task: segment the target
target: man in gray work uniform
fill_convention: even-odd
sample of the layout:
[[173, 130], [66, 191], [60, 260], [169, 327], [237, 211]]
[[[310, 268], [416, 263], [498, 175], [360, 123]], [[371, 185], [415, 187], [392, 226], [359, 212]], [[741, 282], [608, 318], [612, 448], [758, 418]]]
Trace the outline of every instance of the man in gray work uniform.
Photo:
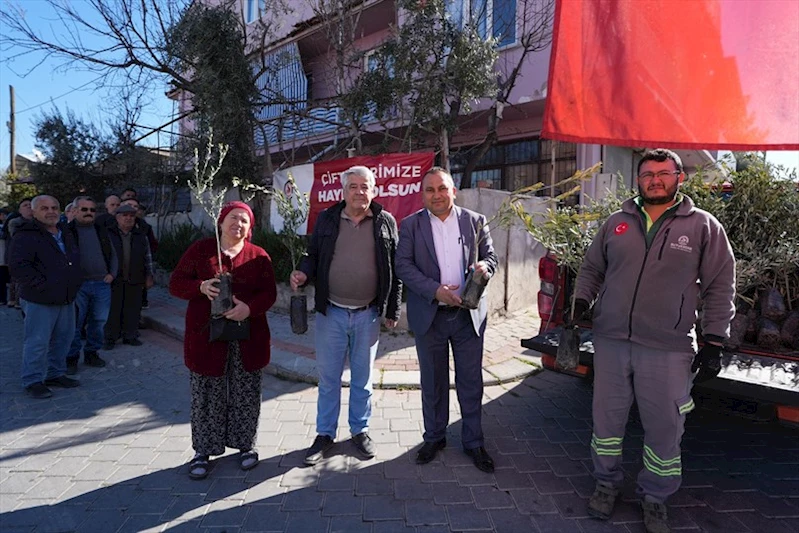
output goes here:
[[[715, 377], [720, 370], [721, 348], [734, 315], [735, 259], [724, 229], [710, 213], [696, 208], [691, 199], [678, 191], [685, 176], [680, 158], [672, 151], [660, 149], [647, 152], [638, 165], [638, 196], [629, 200], [603, 224], [587, 253], [577, 279], [575, 319], [582, 317], [593, 302], [594, 362], [593, 432], [591, 449], [597, 486], [589, 502], [589, 513], [600, 519], [609, 519], [623, 481], [622, 444], [631, 403], [636, 398], [644, 431], [643, 467], [637, 479], [637, 492], [642, 500], [644, 524], [648, 533], [668, 533], [666, 499], [678, 490], [681, 483], [681, 442], [686, 414], [695, 407], [690, 392], [693, 383]], [[703, 304], [701, 322], [704, 347], [697, 353], [695, 325], [700, 297]]]

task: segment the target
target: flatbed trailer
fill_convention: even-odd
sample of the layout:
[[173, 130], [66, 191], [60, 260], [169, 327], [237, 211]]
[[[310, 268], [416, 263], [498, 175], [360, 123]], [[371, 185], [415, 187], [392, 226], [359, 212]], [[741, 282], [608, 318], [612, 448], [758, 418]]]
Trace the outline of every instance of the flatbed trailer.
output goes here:
[[[694, 386], [694, 394], [711, 398], [724, 407], [743, 415], [761, 419], [776, 418], [786, 424], [799, 425], [799, 351], [765, 352], [754, 346], [744, 346], [735, 352], [724, 352], [721, 372], [718, 377]], [[542, 364], [548, 369], [586, 378], [591, 378], [594, 354], [591, 329], [581, 328], [580, 363], [575, 370], [564, 371], [555, 364], [559, 337], [564, 326], [560, 325], [520, 342], [523, 347], [542, 353]]]

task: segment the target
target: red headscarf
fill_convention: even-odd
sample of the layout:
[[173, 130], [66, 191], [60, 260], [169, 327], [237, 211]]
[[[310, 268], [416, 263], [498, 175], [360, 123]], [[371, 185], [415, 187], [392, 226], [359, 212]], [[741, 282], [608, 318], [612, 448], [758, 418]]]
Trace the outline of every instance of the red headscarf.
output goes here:
[[234, 209], [243, 209], [248, 213], [251, 224], [249, 231], [245, 238], [248, 242], [252, 236], [252, 229], [255, 223], [253, 211], [251, 209], [246, 203], [239, 201], [232, 201], [223, 205], [217, 224], [221, 227], [223, 221], [230, 212]]

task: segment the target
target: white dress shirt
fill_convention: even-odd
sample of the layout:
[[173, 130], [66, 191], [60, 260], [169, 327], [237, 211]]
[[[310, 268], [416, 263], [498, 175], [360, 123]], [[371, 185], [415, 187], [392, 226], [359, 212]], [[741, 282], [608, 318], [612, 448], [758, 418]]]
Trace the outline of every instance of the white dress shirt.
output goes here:
[[447, 218], [443, 221], [428, 211], [430, 217], [435, 251], [441, 275], [440, 283], [446, 285], [459, 285], [453, 292], [460, 296], [465, 282], [464, 275], [465, 267], [463, 263], [462, 237], [458, 221], [454, 209], [451, 209]]

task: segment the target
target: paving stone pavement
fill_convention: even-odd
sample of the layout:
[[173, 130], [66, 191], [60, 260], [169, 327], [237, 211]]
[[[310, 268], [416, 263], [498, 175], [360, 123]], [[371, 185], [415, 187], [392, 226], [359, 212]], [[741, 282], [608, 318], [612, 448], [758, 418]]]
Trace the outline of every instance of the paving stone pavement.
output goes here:
[[[490, 318], [485, 334], [483, 366], [483, 376], [485, 384], [492, 385], [519, 380], [541, 369], [540, 354], [520, 347], [520, 340], [537, 334], [540, 322], [534, 308], [515, 313], [510, 316]], [[269, 312], [268, 317], [272, 341], [272, 361], [269, 368], [270, 373], [282, 378], [318, 384], [314, 344], [315, 321], [313, 312], [309, 316], [309, 329], [304, 335], [297, 335], [292, 332], [289, 317], [281, 312]], [[381, 332], [375, 364], [374, 386], [379, 389], [402, 388], [419, 388], [420, 374], [413, 336], [407, 331], [399, 329], [385, 330]], [[144, 320], [153, 328], [182, 341], [185, 329], [184, 320], [187, 302], [170, 296], [165, 287], [154, 287], [149, 294], [150, 308], [143, 312]], [[454, 389], [454, 366], [450, 357], [450, 384]], [[350, 378], [348, 364], [343, 375], [343, 383], [348, 386]]]
[[[19, 381], [22, 321], [17, 311], [0, 309], [2, 371], [0, 382], [0, 530], [4, 532], [136, 532], [143, 531], [343, 533], [437, 533], [467, 531], [527, 532], [642, 532], [643, 527], [633, 493], [634, 477], [641, 465], [642, 429], [635, 420], [628, 426], [624, 457], [628, 488], [609, 523], [588, 518], [584, 510], [592, 486], [589, 455], [591, 386], [584, 381], [545, 371], [518, 382], [485, 388], [483, 418], [486, 446], [496, 461], [497, 471], [491, 475], [478, 472], [459, 448], [460, 423], [454, 391], [450, 397], [451, 416], [447, 448], [430, 465], [416, 466], [412, 458], [421, 441], [421, 403], [418, 390], [376, 390], [370, 434], [378, 444], [378, 457], [368, 461], [358, 458], [346, 431], [346, 410], [342, 413], [337, 443], [326, 460], [312, 468], [301, 467], [304, 451], [314, 436], [316, 389], [310, 385], [264, 376], [262, 412], [258, 434], [262, 463], [247, 473], [239, 469], [235, 452], [216, 459], [210, 476], [201, 482], [188, 479], [186, 463], [191, 457], [188, 374], [182, 363], [180, 342], [148, 329], [142, 333], [143, 347], [122, 346], [101, 354], [109, 363], [104, 369], [81, 367], [79, 389], [56, 389], [50, 400], [32, 400], [23, 393]], [[670, 521], [675, 531], [796, 533], [799, 529], [799, 434], [796, 430], [724, 416], [700, 409], [691, 414], [684, 441], [684, 487], [671, 500]]]

